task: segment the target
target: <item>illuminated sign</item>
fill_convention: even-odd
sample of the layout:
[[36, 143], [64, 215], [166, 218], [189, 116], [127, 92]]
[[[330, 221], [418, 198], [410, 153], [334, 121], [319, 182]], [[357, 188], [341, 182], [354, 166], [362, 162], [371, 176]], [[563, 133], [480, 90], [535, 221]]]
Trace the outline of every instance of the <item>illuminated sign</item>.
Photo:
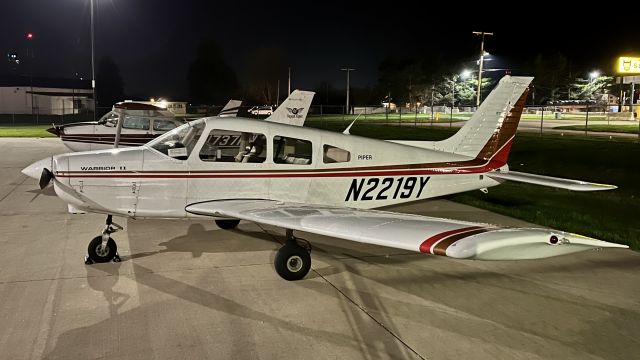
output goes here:
[[640, 74], [640, 57], [619, 57], [618, 64], [618, 73], [623, 74]]

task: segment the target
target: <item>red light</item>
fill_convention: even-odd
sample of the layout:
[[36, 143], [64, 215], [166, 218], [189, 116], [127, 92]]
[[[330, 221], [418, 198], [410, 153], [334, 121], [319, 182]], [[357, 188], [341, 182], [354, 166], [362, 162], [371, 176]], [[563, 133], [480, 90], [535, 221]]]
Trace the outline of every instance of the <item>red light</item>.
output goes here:
[[33, 33], [29, 32], [29, 34], [28, 32], [26, 36], [29, 40], [33, 39]]

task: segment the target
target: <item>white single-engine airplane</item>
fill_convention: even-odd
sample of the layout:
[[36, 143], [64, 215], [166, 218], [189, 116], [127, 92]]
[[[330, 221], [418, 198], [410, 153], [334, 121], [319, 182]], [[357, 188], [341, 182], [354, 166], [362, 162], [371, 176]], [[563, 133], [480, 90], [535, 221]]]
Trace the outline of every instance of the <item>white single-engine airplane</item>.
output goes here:
[[286, 280], [298, 280], [306, 275], [311, 266], [310, 247], [292, 235], [295, 230], [383, 246], [462, 259], [505, 260], [545, 258], [600, 247], [627, 247], [556, 230], [529, 228], [501, 228], [485, 224], [372, 210], [368, 209], [491, 187], [509, 180], [581, 191], [612, 189], [616, 187], [508, 171], [507, 160], [532, 78], [505, 76], [472, 117], [454, 136], [442, 141], [391, 142], [301, 127], [300, 116], [308, 111], [290, 103], [275, 110], [287, 116], [287, 120], [278, 122], [210, 117], [190, 122], [140, 147], [58, 155], [41, 160], [24, 169], [23, 173], [39, 180], [42, 189], [52, 181], [57, 196], [69, 204], [69, 210], [108, 214], [103, 233], [89, 242], [88, 262], [107, 262], [117, 258], [117, 245], [109, 235], [122, 227], [112, 222], [112, 215], [136, 218], [213, 218], [221, 229], [232, 229], [244, 220], [281, 227], [287, 230], [287, 241], [277, 253], [274, 263], [277, 273]]

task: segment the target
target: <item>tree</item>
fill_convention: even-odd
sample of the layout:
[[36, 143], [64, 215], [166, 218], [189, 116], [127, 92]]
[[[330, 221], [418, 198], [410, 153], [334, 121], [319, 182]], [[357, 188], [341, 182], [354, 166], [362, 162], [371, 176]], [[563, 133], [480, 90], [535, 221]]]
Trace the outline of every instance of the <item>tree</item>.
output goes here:
[[577, 79], [572, 85], [572, 98], [580, 100], [601, 100], [603, 95], [607, 94], [614, 82], [613, 77], [605, 76], [600, 76], [592, 80], [582, 79]]
[[225, 62], [222, 50], [212, 38], [205, 38], [198, 44], [196, 52], [196, 57], [189, 67], [187, 78], [191, 100], [196, 103], [203, 104], [221, 104], [226, 101], [235, 94], [238, 88], [238, 84], [236, 75], [233, 69]]
[[108, 56], [103, 56], [98, 63], [98, 70], [96, 76], [96, 81], [97, 87], [96, 91], [97, 95], [97, 102], [99, 107], [110, 107], [117, 102], [125, 100], [124, 89], [124, 82], [121, 76], [119, 68], [113, 59]]
[[[458, 74], [442, 76], [434, 85], [434, 104], [451, 105], [454, 94], [453, 86], [455, 81], [455, 106], [466, 105], [475, 105], [478, 79], [476, 78], [470, 78], [463, 81]], [[492, 84], [492, 79], [482, 77], [482, 90], [485, 95]]]

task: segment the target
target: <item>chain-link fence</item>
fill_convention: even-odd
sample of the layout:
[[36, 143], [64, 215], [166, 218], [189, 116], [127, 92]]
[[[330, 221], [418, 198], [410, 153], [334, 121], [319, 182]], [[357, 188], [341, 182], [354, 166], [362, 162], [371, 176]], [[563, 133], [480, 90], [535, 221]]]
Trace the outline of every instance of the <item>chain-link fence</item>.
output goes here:
[[[382, 105], [352, 106], [347, 113], [345, 105], [312, 105], [308, 111], [307, 123], [313, 126], [324, 128], [339, 126], [345, 127], [357, 119], [358, 123], [406, 126], [436, 126], [453, 128], [462, 126], [473, 114], [475, 106], [460, 106], [452, 107], [448, 104], [435, 104], [427, 106], [398, 106], [386, 104]], [[632, 117], [630, 112], [609, 112], [601, 107], [584, 108], [553, 106], [529, 107], [524, 110], [519, 127], [520, 130], [541, 133], [574, 133], [579, 132], [591, 136], [640, 136], [640, 127], [636, 116]], [[99, 107], [94, 115], [93, 111], [83, 110], [77, 113], [56, 115], [48, 114], [0, 114], [0, 126], [47, 126], [97, 120], [110, 111], [111, 107]], [[187, 120], [218, 115], [224, 105], [214, 106], [187, 106], [186, 113], [175, 115]], [[237, 117], [265, 118], [275, 111], [276, 106], [240, 106]]]

